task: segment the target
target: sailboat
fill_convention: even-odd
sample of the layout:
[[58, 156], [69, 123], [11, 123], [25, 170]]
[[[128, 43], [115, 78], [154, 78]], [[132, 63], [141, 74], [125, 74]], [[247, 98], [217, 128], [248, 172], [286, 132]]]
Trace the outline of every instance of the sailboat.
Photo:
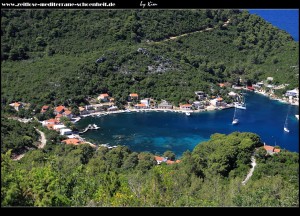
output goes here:
[[190, 112], [186, 112], [184, 113], [188, 116], [190, 116]]
[[243, 101], [239, 103], [235, 103], [235, 107], [239, 109], [244, 109], [245, 111], [246, 108], [245, 97], [243, 93], [242, 92], [243, 97], [242, 95]]
[[290, 132], [288, 128], [288, 118], [290, 107], [290, 105], [288, 111], [286, 118], [284, 126], [284, 131], [288, 133]]
[[235, 107], [233, 120], [232, 123], [232, 125], [238, 124], [239, 122], [239, 121], [236, 117], [236, 107]]

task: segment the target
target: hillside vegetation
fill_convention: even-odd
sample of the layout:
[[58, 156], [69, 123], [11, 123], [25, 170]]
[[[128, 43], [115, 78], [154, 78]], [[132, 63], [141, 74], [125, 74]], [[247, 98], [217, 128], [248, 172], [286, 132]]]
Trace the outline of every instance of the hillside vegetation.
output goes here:
[[[63, 103], [76, 104], [86, 101], [87, 96], [95, 96], [100, 93], [108, 92], [114, 96], [118, 102], [123, 103], [130, 92], [138, 92], [141, 97], [152, 97], [156, 99], [165, 99], [176, 104], [194, 99], [194, 91], [201, 90], [207, 93], [219, 82], [228, 81], [234, 83], [241, 77], [247, 82], [255, 82], [273, 75], [275, 83], [290, 83], [289, 89], [298, 86], [298, 71], [292, 66], [298, 66], [299, 57], [298, 50], [298, 42], [294, 42], [291, 36], [267, 23], [262, 19], [245, 11], [231, 10], [69, 10], [2, 10], [1, 17], [1, 79], [1, 93], [2, 103], [6, 104], [12, 101], [22, 101], [37, 104]], [[170, 37], [187, 34], [174, 40], [164, 40]], [[195, 30], [200, 32], [192, 34]]]
[[75, 146], [48, 144], [45, 149], [34, 150], [27, 153], [19, 162], [10, 160], [10, 152], [1, 155], [1, 206], [299, 206], [299, 153], [293, 153], [282, 150], [278, 155], [266, 156], [266, 152], [263, 148], [257, 156], [258, 164], [251, 179], [243, 186], [242, 182], [250, 168], [250, 156], [254, 149], [262, 145], [259, 137], [255, 134], [234, 132], [228, 135], [214, 134], [209, 141], [200, 144], [191, 152], [185, 152], [180, 163], [169, 165], [163, 164], [157, 165], [152, 154], [131, 152], [127, 147], [120, 146], [110, 150], [104, 147], [100, 148], [96, 151], [88, 145]]

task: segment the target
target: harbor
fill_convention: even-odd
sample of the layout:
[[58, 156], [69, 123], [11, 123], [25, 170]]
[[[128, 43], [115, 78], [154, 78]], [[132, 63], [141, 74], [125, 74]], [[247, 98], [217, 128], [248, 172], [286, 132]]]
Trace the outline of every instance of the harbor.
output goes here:
[[[91, 116], [84, 118], [75, 125], [83, 130], [88, 124], [96, 124], [102, 129], [97, 131], [92, 131], [81, 136], [92, 140], [96, 143], [110, 143], [110, 145], [125, 145], [134, 151], [164, 152], [166, 150], [171, 150], [180, 155], [187, 150], [192, 150], [198, 143], [208, 140], [213, 133], [223, 133], [228, 134], [235, 131], [246, 132], [252, 132], [258, 134], [262, 140], [270, 145], [278, 145], [282, 148], [298, 152], [299, 150], [299, 125], [296, 116], [299, 112], [299, 107], [281, 103], [250, 91], [245, 92], [247, 110], [239, 109], [236, 110], [236, 116], [239, 120], [239, 124], [232, 126], [232, 120], [234, 113], [234, 109], [217, 110], [213, 110], [209, 112], [191, 112], [191, 116], [186, 116], [184, 112], [175, 112], [165, 110], [155, 111], [155, 110], [139, 112], [132, 111], [111, 115]], [[289, 133], [285, 133], [283, 129], [289, 106], [291, 106], [289, 116], [288, 114]]]

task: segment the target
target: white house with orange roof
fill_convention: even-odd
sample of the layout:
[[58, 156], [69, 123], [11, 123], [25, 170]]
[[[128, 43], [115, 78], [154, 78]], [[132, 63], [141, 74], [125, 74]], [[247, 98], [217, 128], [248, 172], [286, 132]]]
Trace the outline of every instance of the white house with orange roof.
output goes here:
[[223, 98], [219, 97], [216, 98], [212, 100], [210, 100], [210, 103], [211, 105], [216, 107], [224, 105], [223, 104]]
[[59, 123], [60, 122], [60, 118], [64, 116], [61, 114], [57, 114], [55, 117], [56, 122]]
[[41, 113], [44, 113], [49, 110], [49, 106], [45, 105], [41, 108]]
[[107, 102], [109, 101], [109, 95], [106, 93], [102, 93], [104, 94], [101, 94], [96, 98], [100, 101]]
[[141, 104], [137, 104], [133, 107], [135, 107], [135, 109], [145, 109], [148, 107], [144, 104], [140, 103]]
[[169, 161], [167, 157], [154, 156], [155, 159], [158, 165], [162, 163], [163, 162], [164, 162], [169, 165], [172, 164], [176, 163], [180, 163], [182, 161], [178, 160], [174, 161], [170, 160]]
[[79, 139], [74, 138], [70, 138], [70, 139], [63, 140], [62, 143], [64, 143], [68, 145], [78, 145], [82, 143]]
[[65, 106], [59, 105], [61, 106], [56, 107], [54, 111], [54, 113], [55, 115], [60, 114], [62, 114], [65, 110], [66, 109]]
[[70, 119], [72, 119], [73, 116], [71, 111], [69, 110], [67, 110], [63, 112], [62, 115]]
[[279, 153], [281, 150], [272, 146], [266, 145], [264, 144], [263, 148], [264, 146], [264, 148], [267, 152], [267, 154], [273, 155], [275, 153]]
[[191, 110], [192, 109], [192, 105], [190, 104], [181, 104], [180, 107], [181, 110]]
[[136, 93], [132, 93], [129, 95], [129, 99], [130, 101], [134, 100], [138, 100], [139, 95]]
[[148, 98], [144, 98], [146, 99], [140, 100], [141, 105], [142, 104], [145, 104], [146, 108], [149, 108], [150, 106], [150, 99]]
[[47, 126], [49, 124], [57, 124], [58, 123], [56, 119], [47, 119], [49, 120], [44, 120], [42, 123], [43, 126]]

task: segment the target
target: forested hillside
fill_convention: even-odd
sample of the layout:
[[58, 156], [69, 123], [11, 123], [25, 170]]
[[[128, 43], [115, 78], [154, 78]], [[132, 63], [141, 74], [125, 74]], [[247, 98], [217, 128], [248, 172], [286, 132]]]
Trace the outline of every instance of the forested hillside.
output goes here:
[[[137, 92], [143, 97], [152, 97], [156, 99], [165, 99], [176, 104], [187, 101], [194, 98], [194, 91], [201, 90], [207, 92], [219, 82], [227, 81], [235, 83], [240, 77], [249, 82], [255, 82], [272, 75], [277, 83], [290, 83], [289, 89], [298, 86], [298, 71], [292, 66], [297, 66], [299, 61], [298, 48], [298, 42], [294, 42], [291, 36], [267, 23], [262, 19], [245, 11], [233, 10], [77, 10], [2, 10], [1, 17], [1, 89], [2, 103], [6, 104], [12, 101], [22, 101], [37, 104], [63, 103], [76, 104], [84, 102], [87, 96], [94, 96], [103, 92], [110, 92], [120, 103], [124, 102], [130, 92]], [[174, 40], [164, 40], [172, 37], [187, 34]]]
[[[194, 10], [1, 10], [1, 105], [3, 117], [1, 121], [1, 206], [283, 206], [299, 206], [299, 154], [281, 150], [279, 154], [270, 155], [264, 150], [259, 136], [252, 133], [212, 134], [211, 139], [196, 146], [192, 152], [185, 152], [178, 163], [157, 165], [154, 155], [147, 152], [133, 152], [125, 146], [120, 146], [110, 149], [102, 146], [96, 149], [87, 144], [75, 145], [62, 144], [61, 141], [66, 138], [55, 131], [42, 128], [37, 121], [25, 124], [6, 117], [30, 118], [34, 116], [41, 120], [53, 118], [54, 114], [51, 108], [42, 115], [40, 111], [43, 105], [55, 105], [62, 104], [72, 109], [87, 103], [88, 98], [97, 96], [101, 93], [106, 93], [115, 98], [115, 104], [121, 106], [127, 100], [129, 93], [136, 92], [141, 98], [151, 97], [157, 100], [164, 99], [177, 105], [195, 98], [195, 91], [203, 91], [210, 96], [222, 96], [228, 93], [228, 89], [224, 90], [217, 85], [221, 82], [239, 83], [240, 78], [249, 84], [265, 79], [270, 76], [274, 77], [274, 84], [289, 83], [289, 90], [299, 86], [299, 43], [294, 41], [289, 34], [274, 27], [257, 16], [238, 10]], [[42, 149], [36, 149], [39, 134], [34, 127], [38, 128], [46, 134], [47, 145]], [[255, 156], [257, 163], [253, 175], [245, 186], [242, 183], [251, 167], [251, 156]], [[8, 104], [17, 101], [23, 102], [27, 109], [16, 110]], [[17, 161], [12, 160], [12, 155], [22, 153], [30, 148], [24, 157]], [[173, 155], [167, 151], [164, 155]]]
[[299, 206], [299, 158], [298, 153], [287, 152], [283, 150], [278, 154], [271, 156], [266, 156], [266, 151], [262, 149], [258, 151], [257, 156], [258, 164], [251, 179], [243, 186], [242, 182], [250, 168], [250, 156], [255, 149], [262, 145], [259, 137], [251, 133], [240, 133], [236, 132], [229, 135], [214, 134], [209, 141], [200, 144], [191, 152], [185, 152], [181, 159], [181, 162], [170, 165], [164, 163], [157, 165], [152, 154], [131, 152], [127, 147], [118, 147], [110, 150], [104, 147], [100, 148], [96, 151], [88, 145], [75, 146], [48, 144], [45, 149], [34, 150], [29, 152], [18, 162], [10, 160], [10, 152], [1, 155], [1, 206], [8, 206]]

